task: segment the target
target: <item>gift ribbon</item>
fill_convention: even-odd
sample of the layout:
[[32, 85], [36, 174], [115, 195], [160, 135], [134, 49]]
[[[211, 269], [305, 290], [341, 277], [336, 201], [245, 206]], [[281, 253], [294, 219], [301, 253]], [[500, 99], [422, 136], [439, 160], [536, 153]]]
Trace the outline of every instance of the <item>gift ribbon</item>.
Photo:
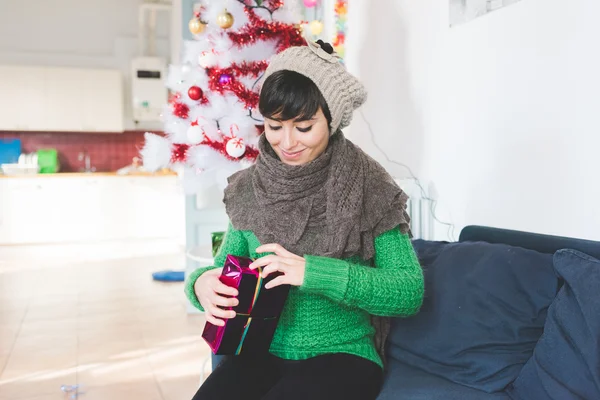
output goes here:
[[[250, 317], [250, 314], [236, 314], [238, 315], [247, 316], [249, 317], [245, 325], [244, 330], [237, 349], [236, 350], [235, 354], [238, 355], [241, 353], [244, 341], [252, 321], [252, 317]], [[258, 276], [257, 283], [255, 289], [254, 295], [250, 309], [251, 310], [253, 309], [256, 302], [258, 298], [261, 288], [263, 279], [262, 276], [262, 268], [258, 266]]]

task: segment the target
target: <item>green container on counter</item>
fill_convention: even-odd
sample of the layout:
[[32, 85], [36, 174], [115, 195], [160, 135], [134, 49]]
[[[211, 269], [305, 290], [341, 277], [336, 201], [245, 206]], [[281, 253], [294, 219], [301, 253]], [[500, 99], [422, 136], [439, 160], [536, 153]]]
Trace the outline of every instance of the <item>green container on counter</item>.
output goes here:
[[41, 149], [37, 151], [37, 156], [39, 168], [39, 172], [43, 174], [57, 173], [59, 169], [58, 154], [56, 149]]
[[217, 254], [223, 242], [225, 232], [222, 232], [218, 231], [220, 232], [212, 232], [211, 236], [212, 240], [212, 254], [214, 258]]

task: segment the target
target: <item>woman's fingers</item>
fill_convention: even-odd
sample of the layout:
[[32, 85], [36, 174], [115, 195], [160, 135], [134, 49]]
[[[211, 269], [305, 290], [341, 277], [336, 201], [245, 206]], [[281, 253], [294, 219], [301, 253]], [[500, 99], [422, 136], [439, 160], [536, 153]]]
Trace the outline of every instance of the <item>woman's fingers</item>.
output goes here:
[[214, 306], [211, 306], [209, 310], [212, 315], [216, 317], [228, 319], [234, 318], [237, 314], [233, 311], [229, 310], [224, 310], [218, 307]]
[[267, 289], [270, 289], [280, 285], [287, 284], [287, 282], [285, 274], [274, 279], [265, 285], [266, 290]]
[[238, 299], [234, 298], [229, 298], [221, 296], [217, 294], [215, 294], [212, 299], [212, 303], [217, 306], [228, 307], [234, 307], [238, 305], [239, 303]]
[[272, 243], [274, 244], [268, 244], [260, 246], [256, 249], [257, 254], [258, 253], [274, 253], [278, 256], [298, 259], [296, 258], [300, 257], [292, 253], [287, 250], [282, 246], [278, 244]]
[[273, 255], [272, 255], [269, 255], [259, 258], [251, 263], [249, 266], [250, 269], [255, 269], [259, 267], [263, 267], [274, 261], [274, 259], [278, 257]]
[[277, 262], [275, 262], [270, 264], [264, 268], [261, 275], [263, 279], [267, 277], [272, 273], [276, 272], [280, 272], [285, 273], [285, 269], [282, 265]]
[[220, 281], [216, 281], [213, 288], [214, 292], [215, 292], [222, 295], [231, 296], [236, 296], [239, 294], [238, 293], [237, 289], [231, 287], [224, 284]]
[[275, 255], [269, 255], [260, 258], [254, 261], [249, 267], [251, 269], [255, 269], [259, 267], [264, 267], [270, 264], [275, 263], [279, 263], [286, 264], [290, 261], [288, 260], [287, 260], [283, 257]]
[[206, 321], [216, 326], [224, 326], [225, 324], [225, 322], [223, 320], [216, 318], [209, 313], [207, 312], [205, 312], [205, 317]]

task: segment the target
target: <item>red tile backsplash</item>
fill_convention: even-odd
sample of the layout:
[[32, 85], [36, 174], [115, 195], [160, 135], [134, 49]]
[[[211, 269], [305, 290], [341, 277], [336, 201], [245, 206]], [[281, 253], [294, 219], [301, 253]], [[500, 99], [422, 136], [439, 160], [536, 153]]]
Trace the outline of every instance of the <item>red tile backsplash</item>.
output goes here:
[[111, 172], [131, 164], [133, 157], [139, 156], [139, 150], [143, 147], [144, 137], [144, 132], [138, 131], [128, 131], [121, 134], [78, 133], [34, 132], [0, 132], [0, 138], [14, 138], [21, 139], [23, 153], [30, 153], [43, 148], [57, 148], [60, 165], [60, 172], [77, 172], [84, 168], [84, 161], [78, 161], [79, 153], [85, 152], [89, 154], [92, 166], [99, 172]]

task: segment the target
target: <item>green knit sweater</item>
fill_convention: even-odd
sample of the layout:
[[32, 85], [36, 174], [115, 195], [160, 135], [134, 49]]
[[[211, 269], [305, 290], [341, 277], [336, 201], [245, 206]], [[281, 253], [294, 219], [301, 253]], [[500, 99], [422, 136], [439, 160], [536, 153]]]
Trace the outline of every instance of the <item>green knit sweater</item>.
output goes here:
[[[363, 357], [383, 366], [373, 341], [375, 331], [370, 322], [370, 315], [398, 317], [416, 314], [421, 306], [424, 290], [423, 274], [409, 238], [398, 229], [393, 229], [378, 236], [375, 240], [374, 268], [357, 257], [345, 260], [305, 255], [306, 265], [303, 286], [291, 288], [270, 349], [271, 354], [285, 359], [300, 360], [331, 353], [346, 353]], [[185, 287], [186, 294], [193, 305], [203, 311], [194, 291], [194, 284], [200, 275], [209, 270], [222, 267], [228, 254], [256, 258], [266, 255], [255, 253], [260, 244], [253, 232], [236, 230], [230, 225], [215, 260], [215, 266], [197, 269], [188, 277]]]

